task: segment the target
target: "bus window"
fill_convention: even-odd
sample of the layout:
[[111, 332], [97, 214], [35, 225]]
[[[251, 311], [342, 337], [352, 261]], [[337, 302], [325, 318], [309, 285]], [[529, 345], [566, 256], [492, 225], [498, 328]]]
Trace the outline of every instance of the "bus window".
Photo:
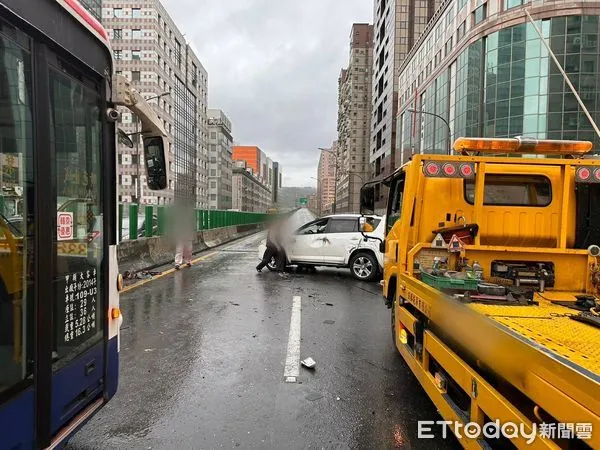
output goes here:
[[[0, 392], [15, 385], [32, 374], [32, 365], [25, 363], [33, 358], [33, 279], [29, 276], [33, 261], [31, 255], [33, 246], [31, 206], [22, 198], [6, 198], [0, 195], [2, 205], [0, 219]], [[32, 157], [32, 107], [31, 60], [28, 37], [0, 20], [0, 194], [17, 192], [22, 195], [26, 187], [30, 189], [33, 184], [31, 167]], [[16, 209], [10, 207], [21, 202], [21, 216], [17, 216]], [[25, 238], [21, 230], [26, 233]]]
[[[52, 141], [56, 154], [56, 168], [57, 216], [55, 292], [54, 319], [54, 365], [55, 371], [102, 339], [103, 318], [101, 265], [102, 259], [102, 229], [97, 228], [102, 224], [101, 145], [102, 124], [101, 119], [101, 98], [91, 82], [87, 86], [71, 75], [64, 66], [60, 72], [51, 68], [50, 77]], [[90, 259], [90, 253], [94, 253], [94, 257]]]

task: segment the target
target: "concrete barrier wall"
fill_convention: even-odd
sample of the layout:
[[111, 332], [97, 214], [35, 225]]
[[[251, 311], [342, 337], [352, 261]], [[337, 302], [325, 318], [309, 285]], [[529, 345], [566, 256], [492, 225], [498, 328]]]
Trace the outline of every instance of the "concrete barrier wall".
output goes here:
[[[175, 252], [175, 242], [171, 237], [159, 237], [141, 238], [134, 240], [122, 241], [118, 246], [119, 273], [132, 272], [152, 269], [162, 265], [173, 263]], [[257, 225], [241, 225], [229, 227], [225, 227], [198, 232], [193, 247], [193, 252], [196, 253], [257, 232], [263, 230], [263, 224]]]

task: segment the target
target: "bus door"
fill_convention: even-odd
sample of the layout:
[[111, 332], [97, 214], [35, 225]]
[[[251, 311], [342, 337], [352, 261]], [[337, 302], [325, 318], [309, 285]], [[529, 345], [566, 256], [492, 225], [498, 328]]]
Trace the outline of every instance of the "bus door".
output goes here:
[[51, 410], [51, 432], [53, 437], [70, 421], [86, 411], [102, 404], [105, 387], [105, 360], [104, 329], [106, 317], [104, 299], [104, 281], [103, 234], [103, 193], [102, 178], [103, 156], [103, 125], [102, 112], [105, 108], [102, 78], [96, 78], [76, 67], [71, 61], [51, 52], [47, 52], [50, 110], [50, 151], [52, 158], [52, 212], [55, 216], [57, 226], [53, 236], [53, 275], [52, 279], [53, 305]]
[[[104, 161], [102, 112], [106, 109], [103, 78], [67, 57], [56, 53], [32, 30], [19, 28], [0, 3], [0, 191], [22, 192], [21, 209], [9, 215], [0, 214], [0, 422], [1, 446], [9, 448], [44, 448], [71, 431], [104, 402], [106, 383], [106, 306], [104, 273], [108, 273], [104, 255], [106, 228], [102, 167], [114, 161]], [[90, 46], [90, 54], [98, 49]]]

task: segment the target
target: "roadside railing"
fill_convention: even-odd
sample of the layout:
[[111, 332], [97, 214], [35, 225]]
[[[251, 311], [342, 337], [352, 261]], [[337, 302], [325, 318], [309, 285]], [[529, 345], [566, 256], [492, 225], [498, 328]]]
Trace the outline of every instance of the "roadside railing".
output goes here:
[[[133, 240], [144, 237], [165, 236], [166, 224], [169, 206], [147, 205], [143, 206], [141, 211], [139, 204], [118, 204], [118, 218], [119, 242], [126, 240]], [[256, 225], [264, 222], [267, 214], [261, 213], [221, 210], [215, 210], [195, 209], [196, 231], [210, 230], [220, 228], [244, 225]]]

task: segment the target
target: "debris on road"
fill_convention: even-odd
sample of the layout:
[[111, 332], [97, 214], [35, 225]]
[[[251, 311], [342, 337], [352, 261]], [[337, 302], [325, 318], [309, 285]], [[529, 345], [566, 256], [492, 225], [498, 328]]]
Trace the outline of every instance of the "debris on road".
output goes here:
[[325, 324], [333, 324], [336, 322], [333, 320], [326, 320], [322, 322]]
[[160, 271], [151, 271], [141, 270], [143, 271], [136, 272], [126, 271], [122, 274], [124, 280], [145, 279], [151, 278], [155, 276], [161, 275], [163, 273]]
[[312, 369], [316, 366], [316, 362], [313, 358], [309, 357], [301, 361], [301, 364], [307, 368]]
[[312, 392], [307, 395], [306, 396], [305, 398], [310, 401], [315, 401], [320, 399], [323, 398], [323, 395], [319, 393], [315, 392]]
[[334, 306], [334, 304], [326, 302], [325, 305], [330, 306]]

